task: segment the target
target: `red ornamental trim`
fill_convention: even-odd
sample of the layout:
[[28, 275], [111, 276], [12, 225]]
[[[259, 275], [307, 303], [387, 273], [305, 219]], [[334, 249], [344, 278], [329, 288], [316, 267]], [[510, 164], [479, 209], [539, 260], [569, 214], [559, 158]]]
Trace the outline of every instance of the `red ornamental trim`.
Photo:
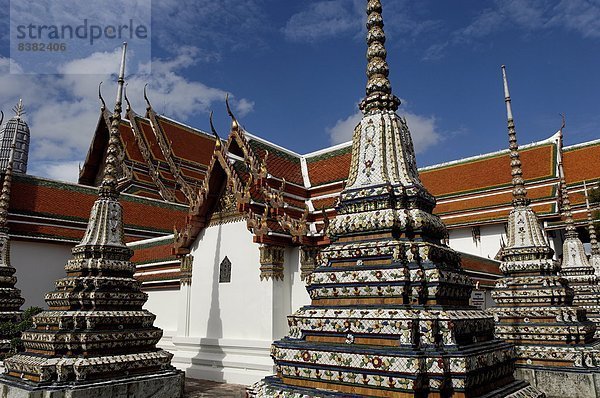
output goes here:
[[379, 368], [381, 367], [383, 363], [382, 359], [378, 357], [374, 357], [372, 360], [372, 363], [375, 368]]
[[304, 351], [302, 354], [302, 359], [306, 362], [310, 361], [311, 357], [310, 353], [308, 351]]

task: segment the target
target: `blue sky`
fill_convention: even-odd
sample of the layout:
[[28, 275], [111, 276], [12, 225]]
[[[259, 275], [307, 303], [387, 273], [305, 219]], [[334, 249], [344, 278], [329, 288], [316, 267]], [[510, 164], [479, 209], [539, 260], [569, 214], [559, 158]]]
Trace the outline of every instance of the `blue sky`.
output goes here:
[[[396, 95], [404, 100], [398, 114], [407, 116], [416, 144], [418, 165], [423, 166], [500, 149], [507, 146], [500, 64], [507, 64], [517, 128], [521, 144], [548, 138], [560, 127], [560, 113], [567, 114], [566, 142], [570, 144], [600, 138], [600, 0], [409, 1], [383, 0], [392, 84]], [[239, 118], [248, 131], [303, 154], [348, 139], [359, 116], [356, 106], [365, 92], [364, 0], [285, 1], [277, 0], [165, 0], [152, 2], [152, 69], [134, 64], [128, 70], [130, 97], [138, 113], [145, 112], [141, 91], [145, 82], [150, 82], [149, 95], [157, 111], [207, 130], [209, 110], [214, 110], [217, 127], [224, 136], [228, 125], [223, 99], [226, 92], [232, 93]], [[29, 110], [28, 119], [32, 128], [31, 173], [69, 180], [76, 179], [77, 164], [84, 159], [98, 115], [96, 84], [103, 79], [105, 96], [110, 104], [115, 92], [110, 73], [117, 70], [118, 51], [104, 53], [64, 66], [65, 75], [23, 76], [8, 74], [8, 17], [6, 0], [0, 0], [0, 57], [0, 108], [7, 112], [21, 95]], [[79, 68], [99, 72], [95, 75], [69, 74]]]

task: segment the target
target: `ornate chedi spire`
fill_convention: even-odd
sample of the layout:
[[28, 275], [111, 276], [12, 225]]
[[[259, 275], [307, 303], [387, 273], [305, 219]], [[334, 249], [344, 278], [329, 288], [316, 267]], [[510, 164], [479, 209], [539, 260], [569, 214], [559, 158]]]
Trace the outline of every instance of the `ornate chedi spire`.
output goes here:
[[138, 397], [180, 397], [182, 393], [182, 375], [169, 365], [173, 355], [155, 347], [162, 335], [162, 330], [152, 326], [155, 316], [142, 308], [148, 295], [141, 291], [141, 283], [132, 277], [136, 268], [131, 261], [132, 251], [124, 243], [123, 210], [118, 200], [117, 173], [121, 160], [122, 152], [119, 130], [124, 79], [126, 43], [124, 44], [118, 83], [116, 103], [111, 118], [110, 132], [102, 182], [99, 189], [99, 196], [92, 208], [88, 225], [82, 241], [72, 249], [73, 257], [65, 266], [67, 276], [56, 281], [56, 290], [47, 294], [46, 299], [49, 309], [35, 316], [33, 328], [23, 333], [22, 338], [26, 351], [6, 360], [3, 391], [9, 397], [33, 396], [38, 390], [69, 391], [69, 396], [87, 396], [104, 397], [134, 395]]
[[[9, 322], [17, 322], [21, 320], [22, 312], [20, 309], [25, 300], [21, 297], [21, 293], [19, 289], [15, 288], [16, 279], [15, 275], [16, 269], [11, 265], [10, 256], [10, 238], [8, 234], [8, 217], [11, 191], [14, 151], [16, 144], [16, 135], [14, 135], [8, 165], [5, 171], [0, 198], [0, 323]], [[0, 333], [0, 354], [5, 354], [9, 352], [11, 347], [11, 340], [14, 336], [6, 333], [4, 328]]]
[[561, 275], [568, 280], [569, 286], [573, 288], [575, 293], [573, 303], [578, 306], [586, 309], [588, 319], [593, 321], [597, 324], [596, 337], [600, 338], [600, 293], [599, 278], [588, 260], [583, 244], [578, 235], [573, 217], [568, 187], [566, 181], [563, 163], [563, 139], [564, 119], [560, 130], [559, 139], [559, 157], [558, 168], [560, 181], [561, 209], [562, 216], [565, 223], [565, 239], [563, 243], [563, 247], [561, 271]]
[[[560, 264], [553, 259], [554, 251], [549, 247], [538, 219], [526, 199], [526, 190], [524, 186], [505, 67], [502, 68], [507, 109], [511, 167], [513, 179], [513, 207], [508, 218], [507, 242], [500, 252], [502, 262], [500, 268], [504, 275], [497, 283], [492, 295], [498, 306], [492, 309], [496, 322], [496, 336], [517, 345], [517, 375], [542, 384], [542, 378], [536, 379], [534, 372], [559, 372], [566, 387], [578, 389], [576, 380], [570, 377], [563, 369], [577, 367], [572, 376], [588, 371], [587, 367], [595, 368], [597, 352], [592, 345], [595, 325], [586, 319], [585, 310], [573, 306], [573, 290], [564, 278], [559, 275]], [[553, 397], [559, 395], [555, 389], [561, 383], [537, 386]]]
[[596, 276], [600, 276], [600, 244], [598, 243], [595, 225], [591, 210], [588, 192], [587, 184], [584, 180], [584, 185], [586, 200], [586, 204], [588, 224], [589, 238], [590, 236], [591, 255], [589, 261], [591, 266], [594, 268]]
[[276, 364], [277, 375], [266, 379], [251, 388], [251, 397], [351, 396], [392, 397], [506, 396], [539, 397], [544, 396], [523, 382], [513, 380], [514, 347], [494, 338], [494, 323], [491, 314], [468, 306], [473, 284], [462, 268], [459, 255], [440, 241], [446, 236], [446, 226], [432, 212], [436, 201], [424, 188], [419, 178], [410, 133], [405, 120], [395, 115], [399, 102], [392, 92], [388, 78], [381, 4], [380, 0], [369, 0], [367, 4], [368, 22], [368, 78], [367, 95], [361, 106], [364, 116], [354, 132], [351, 169], [348, 182], [340, 197], [336, 218], [331, 221], [327, 232], [333, 244], [321, 251], [315, 270], [307, 279], [307, 288], [313, 304], [302, 308], [289, 318], [290, 335], [272, 345], [272, 356]]

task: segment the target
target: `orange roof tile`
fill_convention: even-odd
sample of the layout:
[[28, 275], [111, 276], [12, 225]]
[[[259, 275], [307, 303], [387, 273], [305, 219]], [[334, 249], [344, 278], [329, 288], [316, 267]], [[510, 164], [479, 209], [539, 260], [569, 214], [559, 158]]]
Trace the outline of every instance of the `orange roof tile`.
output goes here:
[[[13, 181], [13, 186], [10, 203], [10, 213], [51, 217], [55, 217], [60, 219], [87, 222], [90, 210], [97, 197], [97, 189], [79, 185], [63, 183], [29, 176], [15, 175]], [[133, 228], [141, 230], [168, 233], [172, 232], [174, 225], [181, 227], [184, 223], [187, 213], [187, 207], [169, 204], [164, 202], [149, 200], [129, 195], [121, 195], [121, 203], [123, 207], [126, 228]], [[152, 213], [152, 217], [147, 216]]]
[[341, 149], [327, 153], [311, 158], [307, 159], [307, 163], [310, 181], [312, 186], [316, 186], [333, 182], [346, 180], [348, 177], [351, 161], [351, 147], [346, 147]]
[[[510, 184], [511, 179], [509, 153], [505, 153], [444, 166], [425, 169], [420, 172], [421, 180], [430, 193], [437, 197], [441, 197], [504, 186]], [[529, 181], [538, 180], [555, 176], [556, 145], [550, 143], [521, 150], [521, 159], [523, 163], [524, 178]]]
[[192, 130], [174, 122], [157, 116], [157, 119], [166, 136], [166, 138], [171, 144], [173, 153], [176, 157], [184, 159], [206, 167], [209, 165], [214, 151], [215, 142], [215, 138]]
[[579, 146], [572, 148], [566, 148], [563, 152], [563, 159], [566, 179], [569, 184], [580, 182], [585, 180], [589, 181], [598, 180], [600, 177], [600, 141], [597, 141], [589, 145]]
[[[512, 202], [512, 192], [499, 193], [499, 194], [484, 196], [474, 196], [461, 198], [461, 199], [438, 203], [435, 209], [435, 214], [442, 215], [456, 212], [469, 211], [490, 207], [499, 206], [505, 206]], [[537, 200], [541, 199], [552, 198], [556, 196], [556, 185], [549, 185], [551, 186], [535, 187], [528, 188], [528, 198], [532, 200]]]
[[250, 146], [258, 158], [263, 159], [267, 150], [269, 153], [267, 160], [267, 169], [269, 173], [276, 177], [283, 178], [290, 182], [303, 186], [304, 184], [301, 168], [300, 159], [282, 151], [261, 141], [258, 141], [254, 139], [249, 139]]

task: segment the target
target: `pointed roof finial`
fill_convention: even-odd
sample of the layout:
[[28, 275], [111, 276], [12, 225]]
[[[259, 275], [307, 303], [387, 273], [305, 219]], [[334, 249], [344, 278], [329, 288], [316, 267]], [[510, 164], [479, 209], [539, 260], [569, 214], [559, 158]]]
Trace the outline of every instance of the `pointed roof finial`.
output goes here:
[[213, 110], [212, 112], [211, 110], [209, 119], [211, 131], [215, 137], [216, 138], [216, 142], [215, 147], [218, 151], [221, 147], [221, 139], [214, 125], [213, 120]]
[[389, 75], [389, 67], [387, 63], [387, 52], [385, 46], [386, 39], [382, 14], [382, 6], [380, 0], [368, 0], [367, 5], [367, 42], [368, 46], [367, 57], [368, 62], [367, 69], [367, 74], [368, 80], [366, 88], [366, 96], [359, 106], [362, 111], [366, 114], [373, 110], [387, 110], [396, 111], [401, 103], [399, 99], [392, 92], [392, 87], [388, 77]]
[[600, 255], [600, 246], [598, 242], [597, 237], [595, 226], [591, 210], [588, 191], [587, 184], [584, 180], [584, 187], [586, 204], [588, 223], [588, 228], [590, 240], [591, 250], [591, 255]]
[[561, 212], [566, 225], [566, 238], [578, 237], [573, 217], [566, 178], [564, 170], [562, 152], [563, 154], [563, 130], [565, 126], [565, 118], [564, 114], [561, 114], [562, 120], [562, 124], [559, 133], [559, 141], [558, 145], [559, 159], [558, 167], [560, 183], [561, 203]]
[[16, 118], [22, 118], [20, 117], [26, 113], [27, 112], [25, 112], [22, 99], [19, 99], [19, 101], [15, 107], [13, 109], [16, 115]]
[[504, 87], [505, 100], [506, 104], [508, 124], [509, 146], [510, 153], [513, 194], [513, 206], [526, 205], [530, 202], [527, 198], [527, 191], [525, 187], [525, 183], [523, 178], [522, 165], [518, 148], [517, 136], [513, 116], [511, 102], [505, 65], [501, 65]]
[[126, 83], [124, 87], [124, 97], [127, 105], [126, 106], [126, 112], [127, 112], [131, 111], [132, 107], [127, 95], [127, 88], [128, 84]]
[[143, 94], [144, 98], [147, 104], [147, 111], [151, 110], [152, 108], [152, 106], [147, 95], [147, 87], [149, 83], [147, 83], [144, 85]]
[[109, 140], [108, 145], [103, 178], [100, 188], [100, 196], [114, 198], [118, 198], [117, 183], [117, 172], [121, 166], [122, 156], [122, 149], [119, 128], [121, 120], [122, 104], [125, 71], [125, 67], [127, 43], [123, 43], [121, 63], [118, 79], [118, 87], [115, 105], [113, 113], [110, 118], [111, 123]]
[[101, 90], [101, 87], [103, 83], [102, 80], [99, 84], [98, 88], [98, 92], [99, 100], [100, 100], [102, 105], [101, 106], [101, 111], [103, 112], [106, 108], [106, 104], [104, 99], [103, 98]]
[[229, 101], [229, 93], [227, 93], [226, 96], [226, 101], [225, 99], [226, 104], [227, 112], [230, 117], [232, 120], [232, 128], [233, 130], [237, 130], [241, 127], [240, 126], [236, 118], [231, 109]]

